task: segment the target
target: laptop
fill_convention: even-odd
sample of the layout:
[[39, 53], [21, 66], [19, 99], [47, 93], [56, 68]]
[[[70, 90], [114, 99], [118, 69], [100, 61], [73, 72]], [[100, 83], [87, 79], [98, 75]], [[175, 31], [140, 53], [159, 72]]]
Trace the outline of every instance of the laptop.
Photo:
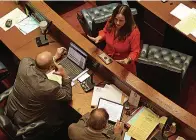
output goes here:
[[70, 78], [73, 79], [77, 76], [83, 71], [85, 70], [86, 66], [87, 56], [88, 56], [86, 52], [85, 52], [72, 42], [71, 42], [69, 47], [67, 56], [61, 60], [59, 64], [63, 66], [65, 69], [65, 70]]
[[116, 123], [118, 119], [120, 121], [122, 116], [123, 110], [123, 105], [120, 104], [109, 100], [103, 98], [99, 98], [99, 100], [97, 108], [102, 108], [106, 109], [107, 113], [108, 111], [109, 117], [108, 124], [106, 128], [108, 130], [113, 132], [114, 126]]

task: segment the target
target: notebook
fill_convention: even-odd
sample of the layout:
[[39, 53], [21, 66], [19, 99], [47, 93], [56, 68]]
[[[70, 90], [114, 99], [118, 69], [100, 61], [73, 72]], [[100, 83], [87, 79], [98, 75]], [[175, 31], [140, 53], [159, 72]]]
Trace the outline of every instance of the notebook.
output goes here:
[[103, 98], [99, 98], [98, 107], [96, 108], [102, 108], [106, 109], [107, 113], [108, 111], [109, 116], [108, 125], [106, 129], [110, 131], [114, 131], [113, 130], [115, 123], [119, 120], [120, 122], [123, 110], [123, 105], [120, 104], [109, 100]]
[[65, 69], [65, 70], [70, 78], [73, 79], [77, 76], [82, 72], [85, 70], [86, 66], [87, 56], [88, 56], [86, 52], [85, 52], [72, 42], [71, 41], [67, 56], [61, 60], [59, 64], [63, 66]]

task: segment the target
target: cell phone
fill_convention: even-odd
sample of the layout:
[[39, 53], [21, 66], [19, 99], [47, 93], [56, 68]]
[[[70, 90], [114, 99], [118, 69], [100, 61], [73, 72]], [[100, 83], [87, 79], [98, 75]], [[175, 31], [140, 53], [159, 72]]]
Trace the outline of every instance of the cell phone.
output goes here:
[[101, 53], [99, 56], [104, 63], [108, 65], [108, 64], [112, 63], [113, 60], [106, 54], [105, 53]]

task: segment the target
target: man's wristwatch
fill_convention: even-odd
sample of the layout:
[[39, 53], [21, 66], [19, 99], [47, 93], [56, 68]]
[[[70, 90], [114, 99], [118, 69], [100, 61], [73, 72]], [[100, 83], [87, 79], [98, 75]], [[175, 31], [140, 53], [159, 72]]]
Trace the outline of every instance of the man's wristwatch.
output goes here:
[[54, 55], [53, 57], [53, 61], [55, 65], [58, 65], [56, 61], [56, 59]]

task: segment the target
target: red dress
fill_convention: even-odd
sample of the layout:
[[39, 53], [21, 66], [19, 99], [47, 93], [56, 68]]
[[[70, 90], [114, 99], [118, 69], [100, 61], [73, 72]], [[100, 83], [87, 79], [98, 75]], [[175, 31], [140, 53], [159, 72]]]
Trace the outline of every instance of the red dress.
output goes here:
[[129, 64], [124, 65], [122, 64], [126, 69], [136, 75], [136, 67], [135, 62], [137, 59], [140, 53], [140, 32], [138, 28], [136, 27], [132, 30], [131, 34], [123, 41], [119, 41], [118, 39], [114, 39], [114, 29], [109, 33], [106, 29], [107, 25], [107, 23], [103, 30], [99, 31], [99, 36], [102, 36], [105, 41], [106, 41], [106, 45], [104, 49], [105, 54], [106, 53], [115, 60], [122, 60], [129, 57], [130, 59], [131, 57], [131, 63]]

